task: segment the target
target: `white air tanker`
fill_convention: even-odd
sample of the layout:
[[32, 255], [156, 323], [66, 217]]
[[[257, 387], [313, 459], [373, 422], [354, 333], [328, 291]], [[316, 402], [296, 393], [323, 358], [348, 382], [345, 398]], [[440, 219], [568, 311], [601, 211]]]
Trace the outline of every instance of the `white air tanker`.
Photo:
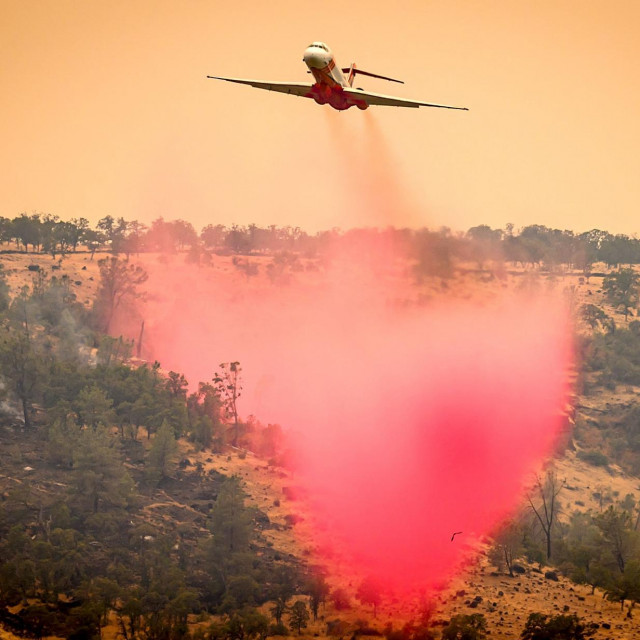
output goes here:
[[368, 76], [393, 82], [404, 83], [399, 80], [371, 73], [358, 69], [355, 64], [343, 69], [337, 66], [332, 52], [327, 45], [321, 42], [314, 42], [304, 52], [303, 60], [314, 77], [316, 83], [289, 83], [211, 76], [207, 78], [224, 80], [230, 82], [245, 84], [256, 88], [280, 92], [313, 99], [320, 105], [328, 104], [336, 110], [345, 110], [355, 105], [362, 111], [373, 105], [419, 108], [421, 106], [451, 109], [468, 110], [467, 108], [415, 101], [365, 91], [359, 88], [353, 88], [353, 82], [356, 75]]

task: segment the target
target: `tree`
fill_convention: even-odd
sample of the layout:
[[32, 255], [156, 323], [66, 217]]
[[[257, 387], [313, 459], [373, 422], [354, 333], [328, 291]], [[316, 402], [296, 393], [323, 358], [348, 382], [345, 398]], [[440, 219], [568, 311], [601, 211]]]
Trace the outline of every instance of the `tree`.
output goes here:
[[119, 242], [120, 248], [125, 254], [128, 260], [132, 253], [138, 254], [144, 247], [145, 235], [147, 231], [147, 227], [143, 224], [137, 221], [132, 221], [127, 223], [127, 232], [126, 237]]
[[208, 576], [207, 581], [210, 602], [220, 604], [221, 596], [233, 596], [229, 591], [234, 576], [251, 575], [253, 570], [250, 549], [250, 544], [253, 537], [253, 526], [251, 512], [244, 506], [245, 496], [239, 477], [231, 476], [224, 480], [212, 509], [209, 526], [212, 536], [204, 544], [204, 558]]
[[470, 615], [460, 614], [452, 617], [447, 625], [443, 628], [442, 635], [442, 640], [483, 640], [487, 634], [487, 624], [484, 615], [475, 613]]
[[225, 598], [220, 608], [221, 612], [225, 609], [236, 609], [240, 606], [255, 604], [258, 600], [260, 595], [260, 586], [251, 575], [236, 575], [228, 580]]
[[580, 310], [581, 315], [586, 324], [593, 330], [597, 329], [601, 327], [610, 332], [615, 328], [614, 320], [604, 312], [601, 308], [594, 304], [583, 304]]
[[198, 235], [191, 223], [181, 219], [177, 219], [169, 223], [171, 227], [171, 233], [175, 242], [180, 250], [184, 249], [187, 246], [195, 246], [198, 242]]
[[49, 446], [47, 452], [49, 461], [65, 468], [71, 468], [73, 461], [72, 452], [79, 433], [78, 426], [68, 417], [66, 418], [58, 418], [49, 426], [48, 435]]
[[75, 252], [79, 243], [83, 240], [85, 234], [89, 228], [89, 222], [86, 218], [80, 217], [82, 218], [75, 218], [71, 219], [68, 230], [69, 240], [73, 251]]
[[247, 229], [234, 224], [227, 232], [225, 238], [225, 245], [230, 249], [236, 253], [249, 253], [251, 249], [251, 242], [250, 235]]
[[4, 265], [0, 264], [0, 313], [5, 313], [9, 308], [11, 299], [10, 296], [10, 289], [6, 277], [6, 273], [4, 269]]
[[12, 233], [14, 238], [21, 241], [28, 253], [28, 247], [30, 243], [34, 251], [40, 246], [41, 240], [41, 231], [42, 223], [40, 218], [40, 214], [35, 214], [28, 216], [25, 212], [13, 220], [13, 229]]
[[382, 600], [381, 593], [381, 585], [373, 578], [368, 576], [360, 585], [355, 596], [364, 604], [370, 604], [373, 608], [373, 615], [375, 619], [377, 615], [377, 609]]
[[173, 253], [177, 250], [182, 250], [187, 246], [193, 248], [198, 246], [198, 234], [190, 223], [180, 219], [172, 221], [166, 221], [161, 217], [152, 222], [151, 227], [146, 234], [145, 243], [148, 247], [154, 250], [166, 253]]
[[453, 276], [457, 246], [459, 241], [444, 230], [439, 233], [430, 231], [425, 228], [417, 232], [414, 242], [416, 263], [413, 270], [419, 281], [426, 277], [436, 276], [445, 279]]
[[99, 577], [88, 583], [83, 599], [94, 599], [98, 605], [98, 609], [100, 614], [100, 622], [101, 626], [105, 626], [108, 621], [108, 613], [115, 608], [121, 590], [117, 582], [109, 578]]
[[521, 526], [516, 522], [509, 522], [504, 525], [495, 537], [494, 544], [490, 553], [490, 560], [499, 568], [506, 566], [510, 576], [514, 578], [513, 567], [514, 561], [523, 550], [523, 534]]
[[622, 234], [613, 235], [606, 232], [602, 238], [598, 253], [599, 260], [603, 261], [610, 267], [614, 266], [617, 267], [621, 264], [637, 264], [640, 259], [639, 243], [638, 239]]
[[481, 270], [484, 266], [484, 263], [488, 260], [495, 260], [501, 256], [500, 244], [502, 237], [502, 231], [498, 229], [494, 230], [485, 224], [470, 228], [465, 235], [471, 242], [471, 253]]
[[97, 228], [103, 235], [111, 245], [111, 250], [113, 253], [117, 253], [121, 252], [123, 244], [128, 227], [128, 223], [121, 217], [116, 220], [110, 215], [108, 215], [98, 221]]
[[536, 508], [531, 495], [527, 495], [529, 504], [544, 532], [546, 543], [546, 556], [548, 561], [551, 557], [552, 551], [552, 533], [557, 520], [558, 513], [560, 506], [557, 498], [560, 493], [566, 484], [565, 480], [560, 481], [554, 471], [548, 471], [543, 483], [539, 475], [536, 474], [535, 491], [540, 502]]
[[42, 250], [51, 253], [52, 257], [55, 259], [58, 247], [58, 228], [61, 223], [58, 217], [46, 213], [40, 221], [40, 238], [42, 245]]
[[43, 358], [37, 342], [30, 336], [28, 326], [26, 324], [24, 330], [5, 327], [0, 332], [0, 371], [7, 382], [9, 388], [15, 395], [21, 406], [25, 428], [30, 429], [32, 425], [32, 415], [33, 403], [40, 387], [44, 373], [43, 368]]
[[139, 593], [134, 592], [121, 595], [120, 604], [116, 611], [119, 629], [125, 640], [135, 640], [138, 636], [141, 627], [143, 610], [142, 604]]
[[640, 561], [636, 560], [626, 563], [623, 573], [614, 579], [609, 585], [605, 587], [605, 592], [608, 599], [614, 601], [619, 601], [621, 605], [621, 611], [624, 607], [625, 600], [631, 600], [632, 604], [629, 609], [630, 614], [632, 605], [640, 601]]
[[117, 442], [102, 429], [92, 430], [88, 429], [81, 432], [76, 448], [73, 453], [73, 465], [72, 488], [77, 502], [86, 512], [95, 514], [104, 509], [124, 509], [129, 503], [133, 495], [134, 484], [126, 469], [122, 464], [122, 459], [115, 447]]
[[[267, 637], [269, 628], [268, 618], [255, 609], [246, 607], [233, 612], [221, 630], [224, 637], [228, 640], [249, 640], [256, 639], [263, 640]], [[219, 637], [213, 634], [209, 637]]]
[[324, 603], [329, 593], [329, 587], [322, 575], [314, 575], [309, 580], [307, 584], [306, 590], [309, 594], [309, 601], [314, 620], [317, 620], [319, 607], [323, 603]]
[[245, 506], [245, 493], [242, 487], [240, 478], [234, 475], [225, 479], [221, 487], [211, 512], [211, 530], [217, 545], [221, 547], [225, 552], [231, 554], [247, 549], [252, 535], [251, 517]]
[[351, 603], [348, 595], [345, 589], [338, 587], [331, 592], [331, 600], [335, 609], [340, 611], [351, 608]]
[[212, 225], [210, 224], [203, 228], [200, 235], [201, 240], [207, 248], [214, 249], [224, 246], [227, 230], [222, 224]]
[[603, 279], [603, 290], [608, 300], [617, 307], [622, 309], [626, 320], [628, 320], [629, 311], [637, 307], [639, 291], [640, 275], [632, 269], [628, 268], [619, 270], [610, 274]]
[[104, 234], [99, 231], [91, 229], [86, 229], [83, 234], [84, 241], [87, 248], [91, 253], [91, 260], [93, 260], [96, 251], [101, 247], [105, 240]]
[[148, 457], [146, 468], [147, 476], [151, 483], [156, 485], [163, 479], [169, 475], [175, 469], [178, 450], [178, 445], [175, 438], [174, 430], [167, 420], [164, 420], [160, 428], [155, 435]]
[[570, 517], [563, 547], [562, 557], [559, 558], [566, 573], [575, 583], [591, 585], [593, 594], [596, 586], [602, 586], [610, 582], [610, 573], [603, 558], [604, 544], [602, 533], [595, 524], [592, 515], [579, 512], [573, 512]]
[[302, 628], [306, 628], [310, 617], [308, 609], [305, 603], [299, 600], [295, 602], [291, 608], [290, 619], [290, 625], [298, 631], [300, 635]]
[[132, 343], [126, 340], [121, 335], [117, 338], [109, 336], [101, 336], [99, 339], [97, 355], [98, 364], [108, 367], [113, 364], [120, 364], [125, 361], [130, 357], [132, 349]]
[[166, 387], [173, 398], [186, 400], [188, 387], [188, 382], [184, 375], [173, 371], [168, 372], [166, 382]]
[[115, 313], [122, 303], [142, 297], [137, 288], [148, 279], [148, 275], [141, 267], [121, 261], [117, 257], [103, 258], [98, 262], [100, 271], [100, 281], [94, 304], [94, 311], [100, 327], [104, 332], [108, 333]]
[[191, 439], [204, 447], [212, 446], [215, 451], [221, 451], [223, 443], [220, 428], [221, 424], [220, 419], [221, 402], [216, 388], [211, 384], [200, 382], [197, 391], [189, 395], [187, 401], [187, 418], [189, 425], [189, 431]]
[[288, 602], [296, 591], [296, 584], [294, 572], [289, 566], [280, 566], [275, 573], [272, 586], [271, 599], [275, 602], [270, 611], [276, 621], [277, 626], [282, 624], [282, 617], [288, 608]]
[[78, 395], [75, 405], [81, 424], [91, 427], [95, 431], [99, 425], [108, 426], [114, 421], [113, 400], [107, 396], [106, 392], [101, 388], [94, 384], [93, 386], [83, 388]]
[[535, 612], [530, 614], [521, 635], [521, 640], [585, 640], [587, 633], [591, 634], [594, 629], [589, 625], [585, 625], [575, 614], [571, 615], [560, 615], [552, 616]]
[[234, 447], [238, 447], [239, 435], [239, 420], [237, 406], [237, 401], [241, 394], [242, 387], [240, 374], [242, 370], [240, 363], [236, 361], [237, 362], [223, 363], [219, 364], [219, 371], [213, 379], [213, 381], [217, 390], [227, 417], [233, 420], [233, 430], [234, 434], [232, 444]]
[[600, 530], [615, 560], [617, 567], [621, 574], [624, 573], [626, 563], [634, 551], [635, 533], [632, 529], [632, 519], [629, 512], [610, 505], [603, 513], [599, 514], [595, 517], [595, 523]]

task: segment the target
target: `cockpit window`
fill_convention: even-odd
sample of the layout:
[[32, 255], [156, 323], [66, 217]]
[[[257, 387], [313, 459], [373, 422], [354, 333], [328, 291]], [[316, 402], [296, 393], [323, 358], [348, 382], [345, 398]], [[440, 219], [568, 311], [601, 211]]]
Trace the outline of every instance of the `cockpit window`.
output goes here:
[[323, 49], [323, 50], [328, 52], [328, 48], [324, 43], [320, 42], [315, 42], [311, 43], [310, 47], [315, 47]]

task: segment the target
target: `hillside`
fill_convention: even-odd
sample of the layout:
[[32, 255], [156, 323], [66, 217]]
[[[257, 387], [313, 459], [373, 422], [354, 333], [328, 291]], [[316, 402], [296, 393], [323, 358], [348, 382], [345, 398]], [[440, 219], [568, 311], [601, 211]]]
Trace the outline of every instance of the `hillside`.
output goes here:
[[[546, 579], [544, 575], [551, 567], [523, 561], [525, 572], [513, 578], [496, 570], [486, 558], [486, 547], [481, 553], [478, 563], [462, 575], [458, 576], [437, 595], [434, 617], [437, 623], [442, 624], [453, 615], [481, 613], [487, 617], [492, 638], [503, 640], [518, 638], [521, 627], [530, 612], [575, 613], [586, 621], [598, 624], [600, 628], [594, 637], [633, 640], [640, 626], [639, 619], [628, 617], [618, 604], [605, 599], [601, 590], [574, 583], [560, 575], [558, 581]], [[299, 501], [286, 499], [286, 488], [295, 487], [295, 479], [286, 473], [276, 473], [250, 456], [243, 458], [234, 455], [229, 461], [208, 463], [216, 469], [241, 474], [254, 504], [262, 509], [272, 522], [281, 524], [283, 529], [264, 532], [276, 548], [299, 557], [308, 557], [313, 551], [313, 523], [308, 521], [308, 514]], [[567, 479], [568, 485], [562, 496], [564, 518], [573, 510], [600, 510], [599, 501], [593, 494], [606, 488], [614, 495], [634, 494], [640, 498], [640, 480], [626, 474], [614, 466], [608, 470], [592, 467], [577, 459], [574, 452], [568, 452], [553, 463], [560, 475]], [[387, 599], [374, 621], [370, 607], [357, 606], [356, 583], [349, 576], [330, 576], [331, 587], [341, 587], [348, 592], [355, 608], [349, 611], [337, 611], [328, 604], [324, 608], [321, 623], [308, 631], [325, 634], [325, 621], [339, 618], [353, 624], [362, 618], [380, 629], [391, 623], [397, 628], [420, 613], [420, 602], [416, 600], [408, 608], [402, 603]], [[285, 517], [293, 513], [303, 520], [292, 529], [287, 526]], [[273, 506], [276, 499], [280, 505]]]
[[[140, 536], [176, 538], [188, 553], [194, 553], [208, 534], [208, 515], [225, 477], [236, 476], [242, 480], [259, 531], [250, 549], [265, 561], [265, 572], [283, 563], [299, 567], [314, 563], [316, 525], [300, 500], [295, 499], [296, 476], [247, 450], [228, 447], [217, 453], [203, 449], [184, 437], [179, 441], [181, 466], [154, 489], [143, 490], [136, 500], [135, 511], [127, 511], [128, 526]], [[485, 547], [478, 562], [436, 595], [435, 629], [456, 614], [482, 613], [486, 618], [492, 639], [517, 638], [530, 611], [575, 613], [586, 621], [599, 625], [592, 637], [632, 640], [640, 627], [631, 609], [605, 599], [602, 589], [573, 583], [561, 574], [557, 581], [544, 577], [550, 566], [520, 559], [524, 572], [513, 579], [490, 564]], [[593, 389], [589, 394], [576, 397], [574, 419], [578, 427], [568, 450], [554, 459], [553, 466], [566, 484], [559, 497], [562, 508], [560, 521], [568, 522], [573, 511], [598, 513], [630, 494], [640, 501], [640, 479], [628, 473], [635, 460], [621, 456], [625, 471], [611, 459], [610, 445], [598, 426], [604, 417], [636, 404], [640, 388], [626, 383], [613, 389]], [[439, 277], [423, 282], [422, 294], [487, 298], [504, 289], [543, 285], [565, 292], [576, 309], [588, 303], [604, 309], [620, 328], [628, 325], [624, 315], [605, 300], [602, 290], [602, 276], [592, 276], [586, 282], [583, 273], [536, 274], [517, 268], [496, 275], [468, 267], [444, 288]], [[17, 420], [6, 417], [0, 442], [4, 462], [0, 482], [0, 492], [6, 499], [24, 491], [24, 508], [37, 516], [54, 505], [67, 485], [59, 468], [50, 466], [41, 437], [21, 431]], [[98, 287], [100, 254], [77, 253], [53, 260], [50, 256], [26, 254], [4, 254], [0, 257], [11, 291], [18, 292], [40, 273], [66, 281], [81, 305], [91, 305]], [[384, 595], [376, 620], [370, 607], [360, 604], [356, 597], [358, 582], [349, 575], [328, 575], [329, 587], [345, 589], [352, 608], [338, 611], [328, 600], [321, 608], [318, 621], [310, 623], [303, 636], [327, 635], [327, 621], [342, 620], [335, 635], [351, 634], [355, 629], [370, 626], [381, 631], [390, 623], [397, 629], [420, 613], [420, 602], [403, 603]], [[154, 439], [148, 440], [141, 428], [138, 439], [125, 445], [125, 465], [136, 484], [144, 485], [145, 460]], [[268, 265], [270, 257], [244, 258], [240, 266], [232, 256], [214, 256], [208, 268], [212, 277], [243, 277], [248, 263]], [[577, 454], [598, 448], [607, 451], [607, 463], [602, 466], [589, 465]], [[103, 631], [103, 638], [117, 638], [116, 616], [111, 612], [109, 625]], [[189, 615], [190, 627], [209, 625], [209, 618]], [[144, 267], [159, 259], [157, 255], [142, 255], [138, 260]], [[97, 543], [92, 553], [94, 561], [109, 563], [106, 557], [101, 559]], [[38, 527], [27, 530], [35, 537], [41, 535]], [[261, 611], [269, 615], [270, 604], [262, 604]], [[595, 373], [586, 373], [585, 380], [595, 380]], [[16, 613], [24, 604], [8, 608]], [[100, 541], [97, 534], [89, 544]]]

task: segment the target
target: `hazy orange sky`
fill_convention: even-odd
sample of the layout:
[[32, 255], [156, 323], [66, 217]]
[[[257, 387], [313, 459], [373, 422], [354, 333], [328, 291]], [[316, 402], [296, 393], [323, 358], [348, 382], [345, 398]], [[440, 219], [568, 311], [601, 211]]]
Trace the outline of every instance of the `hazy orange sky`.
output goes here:
[[[539, 224], [582, 231], [596, 227], [627, 234], [637, 232], [640, 197], [640, 88], [638, 79], [640, 4], [637, 0], [597, 1], [427, 0], [392, 3], [343, 2], [171, 0], [0, 0], [0, 215], [11, 217], [25, 211], [49, 212], [64, 218], [86, 216], [93, 222], [107, 214], [149, 222], [159, 216], [188, 219], [198, 228], [210, 223], [298, 225], [311, 230], [386, 223], [440, 226], [462, 229], [484, 222], [493, 226]], [[469, 107], [469, 112], [380, 108], [339, 113], [308, 100], [205, 79], [206, 74], [288, 81], [308, 81], [301, 53], [314, 39], [327, 42], [343, 67], [354, 61], [365, 70], [404, 79], [404, 86], [362, 77], [358, 85], [381, 93]], [[378, 202], [400, 202], [392, 217], [375, 210]]]

